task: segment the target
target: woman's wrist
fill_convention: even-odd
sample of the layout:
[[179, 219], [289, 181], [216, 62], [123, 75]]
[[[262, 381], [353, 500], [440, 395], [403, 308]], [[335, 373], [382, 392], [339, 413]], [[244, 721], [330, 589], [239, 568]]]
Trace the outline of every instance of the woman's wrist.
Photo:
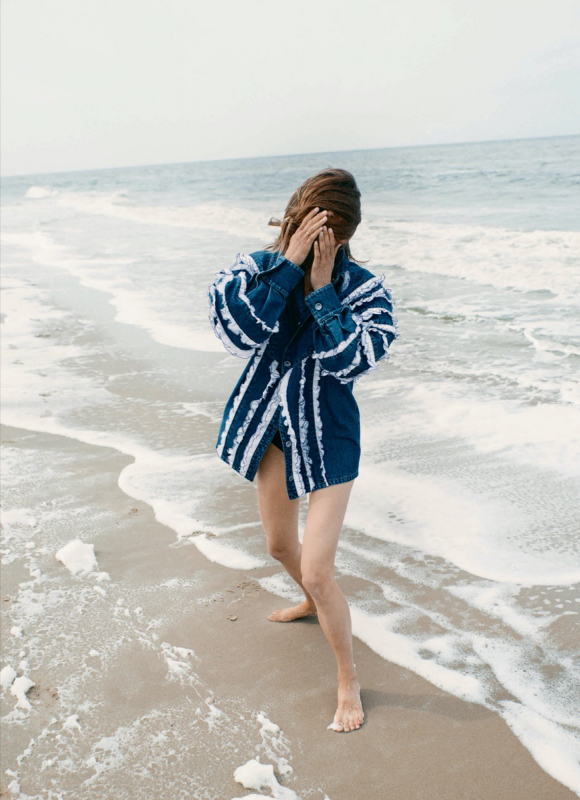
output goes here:
[[284, 253], [284, 258], [292, 263], [297, 267], [303, 270], [303, 265], [304, 259], [301, 259], [297, 253], [293, 253], [291, 249], [290, 249]]

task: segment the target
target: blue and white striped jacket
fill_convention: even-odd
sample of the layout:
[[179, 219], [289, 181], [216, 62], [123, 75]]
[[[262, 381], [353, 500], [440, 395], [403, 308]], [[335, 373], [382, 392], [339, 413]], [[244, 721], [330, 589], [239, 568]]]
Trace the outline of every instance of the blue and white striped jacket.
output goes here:
[[278, 428], [281, 437], [286, 467], [287, 497], [294, 499], [319, 488], [352, 480], [358, 475], [360, 452], [360, 417], [352, 386], [362, 375], [376, 368], [397, 334], [390, 291], [382, 286], [385, 275], [377, 276], [347, 258], [342, 246], [337, 252], [330, 283], [304, 297], [304, 271], [277, 252], [259, 251], [248, 255], [238, 254], [233, 267], [219, 271], [208, 288], [211, 327], [230, 353], [249, 360], [225, 407], [215, 447], [220, 458], [249, 481], [253, 481], [262, 456]]

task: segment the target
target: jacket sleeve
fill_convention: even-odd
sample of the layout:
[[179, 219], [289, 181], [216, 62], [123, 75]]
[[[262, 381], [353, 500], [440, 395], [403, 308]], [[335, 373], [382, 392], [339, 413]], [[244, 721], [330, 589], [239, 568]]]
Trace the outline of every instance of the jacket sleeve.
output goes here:
[[308, 295], [306, 299], [315, 319], [313, 358], [318, 359], [322, 374], [332, 375], [344, 383], [356, 380], [366, 373], [376, 369], [380, 360], [387, 356], [390, 344], [398, 336], [397, 321], [393, 313], [393, 305], [390, 291], [382, 286], [385, 275], [372, 276], [340, 302], [332, 284], [328, 284]]
[[285, 306], [288, 295], [303, 276], [303, 270], [281, 255], [266, 270], [260, 270], [252, 256], [238, 253], [233, 267], [219, 271], [208, 288], [209, 310], [209, 319], [215, 334], [230, 353], [242, 358], [249, 358], [257, 347], [267, 341], [279, 327], [279, 318]]

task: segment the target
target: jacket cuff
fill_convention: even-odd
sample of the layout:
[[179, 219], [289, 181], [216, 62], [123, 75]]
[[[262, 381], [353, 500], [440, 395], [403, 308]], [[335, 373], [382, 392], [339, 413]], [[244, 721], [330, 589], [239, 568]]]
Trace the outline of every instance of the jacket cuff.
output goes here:
[[333, 316], [342, 309], [343, 306], [339, 300], [333, 285], [329, 283], [312, 292], [305, 297], [305, 301], [310, 309], [314, 317], [318, 323], [324, 322], [328, 318]]
[[276, 289], [286, 298], [304, 276], [303, 270], [283, 256], [279, 256], [272, 266], [260, 273], [260, 279]]

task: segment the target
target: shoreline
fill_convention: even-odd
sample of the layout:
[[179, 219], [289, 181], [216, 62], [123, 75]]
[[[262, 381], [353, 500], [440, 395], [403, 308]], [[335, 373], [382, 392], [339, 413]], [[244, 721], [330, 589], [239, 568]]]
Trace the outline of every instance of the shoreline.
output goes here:
[[[335, 660], [315, 617], [285, 624], [268, 622], [267, 614], [285, 601], [265, 590], [257, 580], [281, 573], [278, 563], [250, 570], [228, 568], [207, 560], [194, 545], [177, 542], [175, 532], [156, 521], [151, 507], [124, 494], [117, 484], [119, 473], [132, 459], [108, 448], [89, 445], [62, 436], [5, 427], [2, 441], [24, 462], [28, 451], [42, 454], [60, 477], [55, 504], [43, 523], [17, 522], [12, 546], [23, 553], [4, 566], [3, 593], [4, 663], [28, 662], [26, 674], [37, 684], [28, 694], [32, 710], [3, 724], [3, 797], [19, 797], [10, 784], [32, 797], [57, 788], [66, 796], [131, 798], [164, 787], [164, 793], [190, 792], [192, 796], [230, 798], [244, 796], [244, 789], [233, 780], [234, 770], [258, 754], [263, 763], [274, 763], [279, 782], [304, 797], [338, 800], [360, 796], [398, 800], [421, 796], [478, 800], [508, 796], [525, 800], [564, 800], [577, 796], [542, 770], [500, 717], [482, 706], [455, 698], [408, 670], [384, 660], [357, 638], [353, 641], [365, 715], [363, 727], [346, 735], [326, 730], [336, 707]], [[99, 568], [109, 579], [71, 574], [54, 556], [60, 546], [77, 537], [94, 545]], [[34, 514], [46, 489], [25, 472], [19, 497]], [[282, 729], [277, 739], [260, 732], [260, 712]], [[12, 713], [15, 697], [3, 692], [4, 712]], [[27, 527], [33, 547], [22, 546]], [[21, 638], [9, 635], [23, 621]], [[33, 599], [51, 601], [33, 607]], [[55, 763], [44, 766], [54, 752]]]

